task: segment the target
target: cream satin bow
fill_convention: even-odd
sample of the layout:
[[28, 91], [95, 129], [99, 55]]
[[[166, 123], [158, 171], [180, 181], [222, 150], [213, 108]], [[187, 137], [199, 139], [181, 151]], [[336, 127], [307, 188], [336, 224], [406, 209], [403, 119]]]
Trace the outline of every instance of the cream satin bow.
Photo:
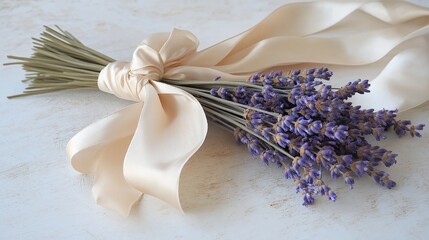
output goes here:
[[74, 168], [83, 173], [95, 174], [94, 197], [100, 205], [127, 215], [131, 207], [143, 193], [152, 195], [180, 209], [178, 193], [180, 173], [185, 163], [202, 146], [207, 130], [207, 122], [201, 106], [193, 96], [179, 89], [160, 82], [163, 78], [179, 80], [210, 80], [219, 75], [225, 80], [246, 80], [250, 74], [281, 66], [290, 66], [300, 63], [331, 64], [336, 72], [356, 66], [372, 68], [385, 59], [391, 60], [379, 69], [380, 74], [372, 81], [371, 94], [353, 99], [356, 104], [374, 108], [398, 108], [402, 110], [411, 108], [428, 100], [429, 77], [429, 13], [428, 9], [403, 2], [384, 1], [380, 2], [316, 2], [288, 4], [278, 9], [254, 27], [234, 37], [197, 53], [198, 41], [194, 35], [187, 31], [175, 29], [170, 33], [158, 33], [147, 38], [135, 51], [131, 62], [116, 62], [108, 65], [99, 74], [98, 85], [101, 90], [136, 103], [88, 126], [70, 140], [67, 150]]

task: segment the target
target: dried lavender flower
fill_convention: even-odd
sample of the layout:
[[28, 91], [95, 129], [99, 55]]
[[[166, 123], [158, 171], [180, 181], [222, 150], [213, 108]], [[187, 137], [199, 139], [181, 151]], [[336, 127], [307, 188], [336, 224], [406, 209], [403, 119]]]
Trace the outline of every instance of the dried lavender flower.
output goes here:
[[419, 137], [424, 124], [413, 125], [407, 120], [396, 120], [397, 110], [384, 110], [363, 109], [359, 106], [354, 106], [345, 100], [356, 94], [368, 93], [370, 85], [368, 80], [355, 80], [336, 90], [329, 85], [324, 84], [323, 80], [329, 80], [333, 73], [326, 68], [312, 68], [307, 70], [295, 70], [285, 74], [281, 72], [258, 73], [250, 76], [248, 82], [222, 82], [221, 78], [206, 84], [186, 86], [183, 82], [178, 86], [189, 92], [199, 99], [208, 117], [214, 119], [215, 122], [232, 131], [237, 142], [247, 145], [250, 154], [258, 158], [266, 165], [273, 163], [277, 166], [283, 168], [284, 177], [295, 182], [297, 192], [303, 193], [303, 206], [314, 204], [316, 195], [327, 196], [330, 201], [337, 201], [337, 195], [322, 179], [323, 175], [328, 175], [332, 179], [342, 179], [350, 189], [354, 189], [355, 179], [367, 175], [373, 178], [375, 182], [390, 189], [397, 184], [389, 178], [389, 174], [379, 169], [379, 165], [390, 167], [397, 163], [397, 154], [383, 148], [370, 145], [366, 140], [366, 136], [371, 135], [378, 141], [385, 139], [385, 131], [392, 128], [399, 137], [408, 133], [412, 136]]

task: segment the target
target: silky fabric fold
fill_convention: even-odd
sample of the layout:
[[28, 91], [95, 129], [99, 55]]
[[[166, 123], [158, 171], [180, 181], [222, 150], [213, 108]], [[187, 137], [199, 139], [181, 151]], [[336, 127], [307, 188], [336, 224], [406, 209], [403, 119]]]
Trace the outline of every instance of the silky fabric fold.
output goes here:
[[[379, 75], [371, 81], [371, 93], [352, 98], [352, 102], [367, 108], [396, 108], [404, 110], [414, 107], [428, 100], [429, 80], [429, 10], [406, 2], [386, 1], [370, 2], [312, 2], [288, 4], [276, 10], [254, 27], [236, 36], [197, 52], [199, 41], [190, 31], [175, 29], [170, 33], [158, 33], [147, 37], [134, 52], [131, 62], [118, 61], [107, 65], [99, 74], [98, 83], [99, 89], [125, 99], [138, 102], [92, 124], [74, 136], [67, 146], [68, 154], [75, 169], [83, 173], [95, 174], [93, 194], [99, 204], [127, 215], [135, 202], [145, 193], [156, 197], [180, 209], [179, 186], [180, 173], [184, 165], [203, 143], [207, 132], [207, 123], [202, 107], [194, 97], [180, 89], [161, 83], [162, 79], [183, 80], [210, 80], [219, 76], [224, 80], [245, 81], [251, 74], [277, 68], [292, 69], [299, 64], [307, 63], [329, 65], [337, 72], [358, 68], [376, 69]], [[332, 84], [340, 80], [333, 77]]]

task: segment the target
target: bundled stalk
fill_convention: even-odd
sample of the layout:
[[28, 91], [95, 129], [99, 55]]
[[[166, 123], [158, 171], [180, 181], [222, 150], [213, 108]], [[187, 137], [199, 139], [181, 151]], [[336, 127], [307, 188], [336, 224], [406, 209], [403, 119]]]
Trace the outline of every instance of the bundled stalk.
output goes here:
[[[332, 72], [325, 68], [314, 68], [303, 71], [291, 71], [286, 74], [279, 72], [252, 75], [247, 82], [238, 82], [219, 79], [208, 81], [178, 81], [163, 79], [165, 83], [173, 85], [190, 93], [198, 100], [205, 110], [206, 116], [232, 133], [238, 142], [246, 144], [251, 155], [259, 158], [266, 164], [272, 163], [283, 169], [285, 178], [294, 180], [297, 192], [303, 193], [303, 205], [307, 206], [314, 203], [316, 195], [325, 195], [334, 202], [338, 197], [322, 177], [327, 174], [333, 179], [342, 179], [352, 190], [356, 178], [367, 175], [374, 179], [377, 183], [390, 189], [397, 184], [389, 178], [389, 174], [378, 168], [382, 165], [389, 167], [395, 164], [397, 155], [389, 150], [369, 144], [366, 139], [367, 135], [373, 135], [378, 140], [386, 139], [384, 132], [392, 127], [398, 136], [409, 134], [419, 137], [424, 125], [411, 125], [411, 121], [396, 120], [396, 110], [382, 110], [377, 112], [371, 109], [365, 110], [346, 101], [355, 94], [363, 94], [369, 91], [369, 81], [356, 80], [336, 90], [324, 83], [332, 77]], [[7, 56], [18, 61], [6, 64], [20, 64], [27, 73], [25, 82], [29, 82], [27, 89], [21, 94], [8, 97], [11, 98], [78, 88], [97, 88], [97, 80], [99, 72], [114, 59], [87, 47], [68, 32], [47, 27], [39, 39], [34, 39], [34, 54], [29, 58]]]
[[10, 59], [18, 60], [3, 65], [22, 65], [22, 68], [27, 72], [26, 77], [23, 81], [29, 83], [25, 91], [21, 94], [10, 96], [7, 98], [12, 98], [37, 94], [41, 94], [69, 89], [84, 88], [97, 88], [97, 80], [99, 72], [108, 64], [115, 61], [115, 60], [105, 55], [86, 46], [72, 35], [57, 26], [58, 30], [45, 26], [45, 31], [41, 34], [40, 38], [33, 38], [33, 55], [29, 58], [14, 56], [6, 56]]

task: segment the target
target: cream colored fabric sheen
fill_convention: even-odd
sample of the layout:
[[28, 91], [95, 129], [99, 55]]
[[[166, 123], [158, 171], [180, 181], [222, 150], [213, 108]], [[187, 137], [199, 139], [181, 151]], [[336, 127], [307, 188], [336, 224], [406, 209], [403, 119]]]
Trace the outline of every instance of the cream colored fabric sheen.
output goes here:
[[149, 36], [135, 51], [131, 62], [116, 62], [104, 67], [99, 76], [98, 85], [101, 90], [136, 103], [88, 126], [71, 139], [67, 148], [73, 167], [80, 172], [96, 175], [93, 194], [98, 204], [127, 215], [133, 205], [143, 193], [152, 195], [180, 209], [179, 192], [179, 177], [184, 165], [203, 143], [207, 130], [207, 122], [202, 108], [196, 99], [186, 92], [160, 82], [164, 78], [179, 80], [210, 80], [219, 75], [224, 80], [246, 80], [250, 74], [281, 66], [290, 66], [300, 63], [328, 64], [335, 66], [335, 72], [351, 66], [371, 67], [380, 62], [387, 62], [379, 70], [379, 76], [372, 80], [371, 94], [353, 99], [354, 103], [373, 108], [397, 108], [404, 110], [429, 100], [429, 45], [428, 41], [429, 25], [429, 10], [404, 2], [384, 1], [380, 2], [314, 2], [289, 4], [276, 10], [254, 27], [234, 37], [197, 53], [198, 40], [191, 32], [175, 29], [170, 33], [160, 33]]

